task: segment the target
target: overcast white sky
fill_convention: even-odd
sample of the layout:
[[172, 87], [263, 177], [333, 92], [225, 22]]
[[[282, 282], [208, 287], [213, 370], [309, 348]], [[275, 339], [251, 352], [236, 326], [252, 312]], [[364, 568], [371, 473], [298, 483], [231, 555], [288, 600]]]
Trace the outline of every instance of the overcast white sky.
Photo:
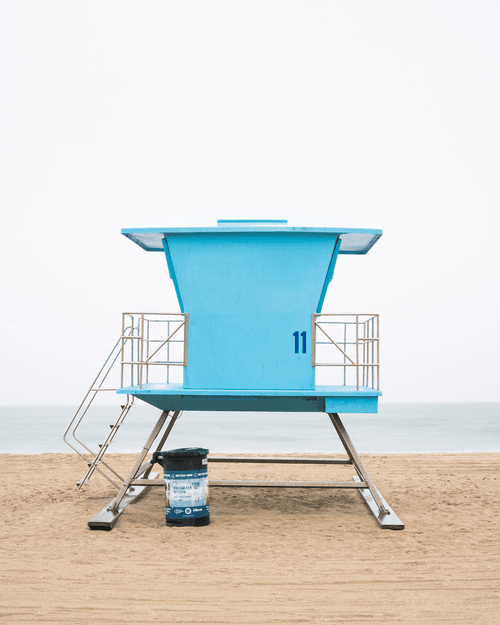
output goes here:
[[122, 310], [178, 310], [163, 255], [144, 252], [120, 235], [120, 228], [180, 225], [214, 225], [217, 217], [288, 218], [292, 224], [382, 228], [385, 234], [368, 256], [340, 258], [323, 310], [327, 312], [377, 312], [381, 313], [383, 401], [500, 401], [499, 279], [500, 121], [500, 4], [496, 1], [237, 1], [3, 1], [0, 5], [0, 155], [2, 223], [1, 263], [2, 269], [0, 404], [78, 404], [120, 331]]

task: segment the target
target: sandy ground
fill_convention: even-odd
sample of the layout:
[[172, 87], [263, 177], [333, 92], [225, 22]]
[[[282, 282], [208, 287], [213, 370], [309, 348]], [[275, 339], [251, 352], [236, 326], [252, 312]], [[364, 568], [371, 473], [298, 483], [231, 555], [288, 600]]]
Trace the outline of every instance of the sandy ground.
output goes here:
[[[0, 570], [0, 623], [30, 623], [223, 623], [228, 624], [315, 623], [421, 623], [500, 624], [500, 454], [461, 454], [363, 455], [364, 463], [381, 492], [407, 526], [403, 531], [381, 530], [356, 490], [238, 489], [212, 488], [210, 498], [212, 524], [201, 528], [166, 528], [164, 520], [164, 488], [155, 486], [141, 501], [128, 507], [112, 532], [89, 531], [87, 521], [115, 495], [102, 478], [96, 478], [83, 492], [74, 487], [86, 468], [76, 455], [48, 454], [35, 456], [1, 455], [2, 479]], [[352, 468], [341, 466], [258, 465], [210, 464], [209, 475], [214, 479], [350, 479]], [[126, 471], [132, 464], [133, 456], [115, 455], [113, 460]]]

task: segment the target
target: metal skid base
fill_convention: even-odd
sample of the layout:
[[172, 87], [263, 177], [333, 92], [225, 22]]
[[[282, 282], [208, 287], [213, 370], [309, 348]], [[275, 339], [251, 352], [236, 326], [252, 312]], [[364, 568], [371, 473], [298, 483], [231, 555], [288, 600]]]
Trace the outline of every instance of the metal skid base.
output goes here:
[[[347, 453], [348, 458], [298, 458], [268, 457], [208, 457], [209, 462], [267, 463], [284, 464], [350, 464], [355, 468], [357, 475], [353, 476], [353, 481], [261, 481], [229, 480], [220, 481], [214, 480], [209, 482], [209, 487], [256, 487], [265, 488], [269, 487], [286, 488], [349, 488], [358, 490], [378, 523], [381, 529], [403, 530], [404, 525], [387, 503], [372, 482], [344, 427], [339, 415], [335, 413], [328, 414]], [[112, 501], [87, 523], [90, 529], [111, 530], [127, 506], [141, 498], [151, 486], [164, 486], [164, 480], [151, 473], [153, 466], [152, 461], [144, 462], [154, 442], [159, 435], [169, 415], [170, 421], [157, 447], [157, 451], [161, 451], [181, 411], [170, 412], [163, 411], [149, 438], [139, 455], [133, 467], [114, 500]]]
[[160, 474], [154, 473], [149, 481], [153, 484], [149, 485], [139, 486], [131, 486], [126, 492], [117, 509], [112, 507], [113, 501], [104, 508], [88, 522], [89, 529], [98, 530], [110, 531], [114, 526], [126, 507], [131, 504], [135, 503], [143, 497], [149, 489], [151, 485], [156, 484], [159, 480], [154, 479]]
[[[385, 507], [387, 512], [385, 514], [381, 514], [377, 505], [369, 489], [365, 488], [360, 488], [359, 491], [368, 507], [376, 519], [382, 529], [400, 530], [404, 529], [404, 524], [397, 516], [376, 488], [374, 487], [375, 490]], [[360, 483], [360, 479], [357, 475], [353, 476], [353, 480]]]

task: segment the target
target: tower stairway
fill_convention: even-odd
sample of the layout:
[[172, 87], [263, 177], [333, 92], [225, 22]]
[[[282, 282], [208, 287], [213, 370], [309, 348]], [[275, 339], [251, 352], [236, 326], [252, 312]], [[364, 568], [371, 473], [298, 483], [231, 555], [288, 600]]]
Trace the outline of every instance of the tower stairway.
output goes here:
[[89, 445], [82, 441], [77, 432], [88, 413], [96, 397], [103, 392], [116, 392], [118, 388], [110, 388], [103, 386], [109, 375], [116, 365], [120, 363], [120, 357], [128, 341], [136, 337], [137, 329], [132, 325], [124, 329], [122, 333], [116, 342], [73, 417], [64, 434], [63, 440], [84, 459], [88, 467], [86, 474], [76, 483], [79, 489], [90, 482], [91, 477], [95, 471], [99, 473], [119, 490], [124, 478], [103, 459], [114, 438], [128, 415], [134, 403], [134, 397], [126, 394], [126, 402], [121, 405], [121, 410], [115, 422], [109, 425], [110, 430], [103, 443], [98, 445], [98, 451], [92, 450]]

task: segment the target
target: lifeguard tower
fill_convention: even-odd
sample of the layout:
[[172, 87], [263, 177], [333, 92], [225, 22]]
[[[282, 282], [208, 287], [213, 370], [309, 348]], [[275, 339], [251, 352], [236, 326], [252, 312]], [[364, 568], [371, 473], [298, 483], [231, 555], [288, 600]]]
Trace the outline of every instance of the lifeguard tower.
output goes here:
[[[286, 220], [219, 220], [216, 227], [190, 228], [143, 228], [122, 230], [122, 234], [148, 252], [164, 253], [181, 313], [123, 313], [121, 336], [64, 435], [66, 442], [85, 459], [89, 469], [78, 485], [84, 486], [96, 470], [118, 489], [117, 497], [88, 523], [92, 529], [111, 529], [127, 505], [153, 485], [164, 485], [152, 472], [153, 460], [146, 460], [151, 448], [161, 451], [181, 411], [245, 411], [327, 413], [348, 455], [340, 458], [274, 458], [208, 457], [209, 462], [259, 462], [306, 464], [351, 464], [357, 473], [350, 482], [281, 482], [209, 481], [211, 487], [357, 488], [382, 528], [403, 530], [404, 526], [372, 482], [341, 421], [338, 413], [377, 413], [379, 395], [379, 319], [377, 314], [328, 314], [321, 311], [339, 254], [366, 254], [383, 233], [379, 230], [365, 229], [289, 227]], [[107, 449], [126, 418], [135, 397], [163, 411], [128, 476], [123, 478], [103, 459]], [[115, 363], [120, 365], [120, 386], [116, 391], [127, 398], [122, 411], [99, 450], [94, 452], [77, 437], [77, 430], [96, 394], [105, 389], [105, 380]], [[324, 366], [329, 382], [317, 384], [317, 373]]]

